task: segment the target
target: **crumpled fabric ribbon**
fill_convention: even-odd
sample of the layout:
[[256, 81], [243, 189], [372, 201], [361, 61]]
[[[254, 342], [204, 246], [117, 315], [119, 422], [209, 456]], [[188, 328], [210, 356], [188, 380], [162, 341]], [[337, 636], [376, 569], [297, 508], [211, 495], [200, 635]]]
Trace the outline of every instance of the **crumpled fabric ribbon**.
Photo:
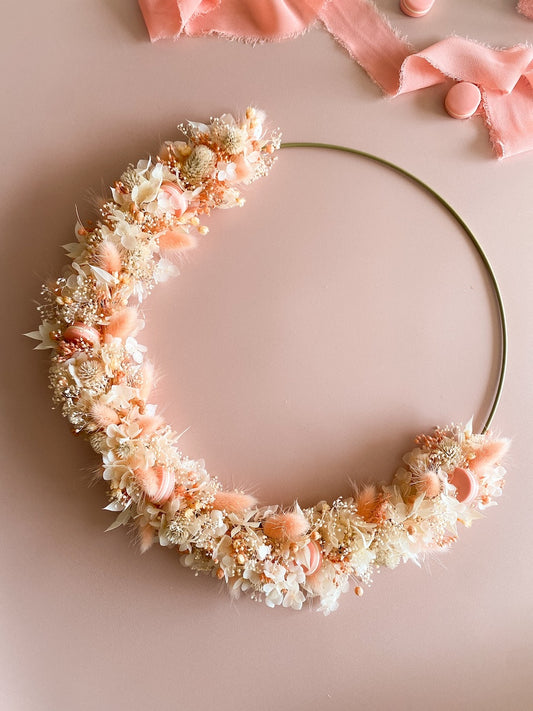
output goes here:
[[[478, 110], [487, 126], [492, 145], [498, 157], [503, 158], [533, 149], [533, 47], [519, 45], [499, 51], [460, 37], [450, 37], [417, 52], [395, 32], [371, 0], [138, 0], [152, 41], [170, 37], [177, 39], [180, 35], [199, 36], [211, 34], [250, 41], [275, 41], [297, 36], [318, 20], [365, 70], [384, 92], [393, 96], [431, 86], [448, 80], [470, 81], [478, 85], [482, 94], [482, 102]], [[518, 7], [520, 11], [533, 17], [533, 0], [521, 0]]]
[[533, 19], [533, 0], [520, 0], [517, 6], [518, 11], [522, 14], [530, 19]]

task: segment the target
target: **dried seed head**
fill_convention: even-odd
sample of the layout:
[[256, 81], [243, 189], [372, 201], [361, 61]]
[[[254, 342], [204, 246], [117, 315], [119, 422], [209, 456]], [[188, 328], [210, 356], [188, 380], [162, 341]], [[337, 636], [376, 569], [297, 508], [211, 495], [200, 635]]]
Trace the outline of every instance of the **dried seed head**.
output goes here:
[[219, 140], [223, 149], [231, 155], [235, 155], [241, 153], [245, 146], [245, 135], [243, 130], [236, 126], [231, 125], [227, 125], [221, 132]]
[[215, 165], [216, 155], [210, 148], [204, 145], [197, 145], [192, 151], [185, 162], [183, 168], [183, 172], [187, 179], [192, 183], [198, 182], [210, 175]]

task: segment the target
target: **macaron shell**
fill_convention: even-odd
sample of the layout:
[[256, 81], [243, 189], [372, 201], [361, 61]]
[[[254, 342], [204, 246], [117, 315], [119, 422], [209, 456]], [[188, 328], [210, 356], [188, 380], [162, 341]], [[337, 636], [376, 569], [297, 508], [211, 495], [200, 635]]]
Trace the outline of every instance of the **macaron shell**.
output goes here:
[[430, 11], [434, 4], [434, 0], [400, 0], [400, 8], [403, 13], [411, 17], [421, 17], [426, 15]]
[[302, 564], [302, 567], [306, 576], [309, 576], [316, 572], [320, 567], [322, 563], [322, 554], [320, 546], [314, 541], [311, 541], [307, 544], [305, 552], [306, 562]]
[[159, 466], [154, 468], [155, 475], [153, 495], [151, 497], [155, 503], [160, 503], [168, 500], [174, 491], [175, 483], [175, 477], [174, 473], [167, 469]]
[[460, 82], [451, 87], [447, 94], [445, 101], [445, 108], [449, 115], [457, 119], [466, 119], [474, 115], [478, 108], [481, 100], [481, 93], [479, 89], [475, 84], [468, 82]]
[[473, 502], [479, 491], [478, 483], [472, 473], [466, 469], [459, 467], [448, 475], [448, 480], [456, 489], [457, 500], [462, 503], [469, 504]]
[[135, 469], [135, 475], [138, 482], [149, 499], [154, 503], [161, 503], [168, 500], [173, 495], [175, 484], [175, 476], [173, 472], [160, 466], [150, 467], [144, 469]]
[[188, 203], [184, 195], [184, 191], [176, 184], [169, 181], [163, 181], [159, 190], [167, 195], [174, 211], [174, 214], [179, 217], [187, 210]]
[[90, 343], [94, 346], [98, 345], [100, 342], [100, 333], [94, 328], [78, 322], [66, 328], [63, 334], [64, 340], [71, 341], [82, 339]]

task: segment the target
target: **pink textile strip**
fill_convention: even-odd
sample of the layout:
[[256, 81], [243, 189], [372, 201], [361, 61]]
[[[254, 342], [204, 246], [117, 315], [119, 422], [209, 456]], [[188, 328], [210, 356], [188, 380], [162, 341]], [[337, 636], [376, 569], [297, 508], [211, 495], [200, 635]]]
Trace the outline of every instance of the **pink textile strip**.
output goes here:
[[183, 25], [181, 19], [176, 0], [139, 0], [139, 4], [152, 42], [169, 37], [173, 37], [177, 38], [183, 29]]
[[152, 41], [170, 37], [177, 39], [180, 34], [195, 36], [210, 34], [217, 34], [228, 37], [250, 40], [280, 40], [301, 34], [316, 18], [320, 10], [329, 0], [138, 0]]
[[518, 11], [522, 14], [530, 19], [533, 19], [533, 0], [520, 0], [517, 7]]
[[[428, 87], [451, 79], [457, 81], [470, 81], [478, 85], [482, 93], [482, 103], [479, 110], [487, 126], [494, 150], [499, 157], [505, 157], [533, 149], [533, 47], [518, 46], [503, 50], [495, 50], [459, 37], [450, 37], [414, 54], [406, 41], [399, 37], [371, 0], [139, 0], [152, 41], [166, 37], [178, 38], [182, 34], [195, 36], [211, 34], [251, 41], [263, 40], [274, 41], [296, 36], [306, 30], [318, 18], [325, 27], [383, 90], [392, 96]], [[519, 8], [533, 7], [533, 0], [521, 0]]]
[[473, 82], [481, 88], [482, 102], [479, 111], [488, 129], [494, 151], [501, 158], [533, 149], [533, 47], [519, 46], [503, 50], [495, 50], [459, 37], [451, 37], [411, 55], [408, 45], [400, 39], [387, 22], [367, 0], [338, 0], [327, 5], [319, 15], [326, 28], [387, 94], [396, 95], [428, 87], [449, 79]]
[[318, 16], [326, 28], [347, 51], [353, 59], [359, 63], [376, 83], [388, 94], [395, 95], [398, 91], [403, 63], [412, 52], [412, 48], [400, 38], [372, 3], [361, 0], [337, 0], [327, 4]]
[[197, 35], [214, 33], [225, 36], [248, 40], [262, 40], [277, 41], [297, 36], [306, 30], [316, 18], [320, 10], [329, 0], [217, 0], [212, 0], [211, 4], [217, 5], [210, 13], [201, 12], [191, 19], [184, 29], [187, 34]]

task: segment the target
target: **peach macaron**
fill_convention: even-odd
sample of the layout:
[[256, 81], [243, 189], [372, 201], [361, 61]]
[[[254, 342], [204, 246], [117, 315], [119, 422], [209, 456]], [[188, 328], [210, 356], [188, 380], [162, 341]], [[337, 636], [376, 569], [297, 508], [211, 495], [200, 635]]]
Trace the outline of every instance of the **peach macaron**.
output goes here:
[[481, 101], [481, 93], [479, 89], [475, 84], [468, 82], [457, 82], [448, 92], [445, 99], [445, 108], [449, 115], [457, 119], [467, 119], [474, 115], [478, 108]]
[[402, 12], [410, 17], [423, 17], [430, 11], [434, 4], [434, 0], [400, 0], [400, 8]]

